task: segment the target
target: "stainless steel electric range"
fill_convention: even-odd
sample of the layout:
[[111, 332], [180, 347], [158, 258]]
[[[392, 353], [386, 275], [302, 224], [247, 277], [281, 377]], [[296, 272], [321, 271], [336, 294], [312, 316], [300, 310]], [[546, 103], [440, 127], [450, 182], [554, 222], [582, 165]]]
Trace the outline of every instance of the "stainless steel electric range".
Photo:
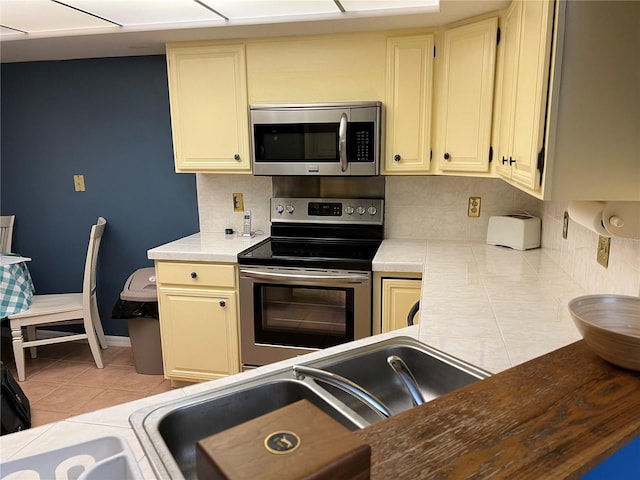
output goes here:
[[383, 238], [384, 199], [272, 198], [271, 203], [271, 237], [237, 255], [240, 273], [240, 313], [241, 357], [244, 369], [263, 365], [371, 335], [372, 261]]

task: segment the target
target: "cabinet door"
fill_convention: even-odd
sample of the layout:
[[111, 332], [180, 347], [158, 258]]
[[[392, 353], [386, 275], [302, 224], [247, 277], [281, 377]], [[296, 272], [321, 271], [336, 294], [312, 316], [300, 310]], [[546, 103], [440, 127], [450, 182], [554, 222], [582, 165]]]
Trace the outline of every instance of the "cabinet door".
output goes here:
[[[412, 306], [420, 299], [421, 289], [421, 281], [413, 279], [384, 279], [382, 287], [382, 332], [386, 332], [401, 328], [408, 326], [407, 317]], [[415, 324], [419, 320], [415, 317]]]
[[170, 46], [167, 51], [168, 72], [175, 162], [177, 172], [215, 172], [250, 173], [251, 167], [249, 152], [245, 50], [243, 45], [199, 46]]
[[498, 17], [447, 30], [444, 34], [441, 83], [438, 118], [438, 156], [439, 168], [444, 171], [488, 172], [489, 163], [495, 65]]
[[515, 0], [511, 4], [505, 16], [501, 30], [501, 72], [498, 93], [498, 99], [500, 103], [499, 112], [498, 141], [496, 151], [496, 172], [506, 178], [511, 178], [513, 158], [513, 149], [514, 109], [517, 79], [517, 58], [520, 41], [520, 29], [522, 9], [522, 1]]
[[232, 292], [173, 288], [159, 288], [161, 333], [165, 375], [170, 379], [190, 381], [209, 380], [240, 372], [239, 346], [237, 320], [236, 294]]
[[512, 167], [512, 179], [530, 189], [539, 189], [540, 172], [537, 167], [538, 154], [542, 148], [543, 140], [548, 80], [548, 68], [550, 57], [550, 42], [551, 28], [550, 1], [522, 1], [522, 10], [517, 68], [517, 80], [514, 104], [513, 123], [512, 154], [515, 161]]
[[433, 75], [433, 55], [434, 39], [433, 35], [389, 38], [387, 44], [387, 142], [383, 173], [390, 174], [423, 173], [429, 171], [431, 147], [430, 143]]

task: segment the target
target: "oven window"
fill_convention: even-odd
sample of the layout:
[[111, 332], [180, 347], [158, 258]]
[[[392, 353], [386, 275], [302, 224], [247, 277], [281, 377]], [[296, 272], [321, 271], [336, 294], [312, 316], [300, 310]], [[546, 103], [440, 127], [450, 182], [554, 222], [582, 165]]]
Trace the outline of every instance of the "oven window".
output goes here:
[[257, 284], [254, 298], [256, 302], [254, 320], [256, 342], [276, 345], [317, 348], [324, 348], [354, 340], [354, 299], [353, 288], [317, 287], [306, 287], [286, 285]]

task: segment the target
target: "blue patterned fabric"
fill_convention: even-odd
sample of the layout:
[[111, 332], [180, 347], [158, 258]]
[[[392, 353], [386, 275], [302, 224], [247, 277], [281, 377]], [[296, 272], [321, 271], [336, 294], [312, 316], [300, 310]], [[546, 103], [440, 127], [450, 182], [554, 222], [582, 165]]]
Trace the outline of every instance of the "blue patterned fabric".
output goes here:
[[6, 317], [12, 314], [21, 312], [27, 310], [31, 305], [34, 292], [34, 286], [28, 269], [25, 262], [7, 265], [0, 264], [0, 318]]

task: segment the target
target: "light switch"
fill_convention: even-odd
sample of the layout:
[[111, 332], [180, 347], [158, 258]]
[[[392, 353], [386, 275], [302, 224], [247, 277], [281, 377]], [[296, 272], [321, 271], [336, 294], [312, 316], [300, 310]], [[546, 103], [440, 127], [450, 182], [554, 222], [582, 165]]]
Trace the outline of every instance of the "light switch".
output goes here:
[[75, 191], [79, 192], [83, 192], [86, 190], [85, 187], [84, 175], [74, 175], [74, 181]]

